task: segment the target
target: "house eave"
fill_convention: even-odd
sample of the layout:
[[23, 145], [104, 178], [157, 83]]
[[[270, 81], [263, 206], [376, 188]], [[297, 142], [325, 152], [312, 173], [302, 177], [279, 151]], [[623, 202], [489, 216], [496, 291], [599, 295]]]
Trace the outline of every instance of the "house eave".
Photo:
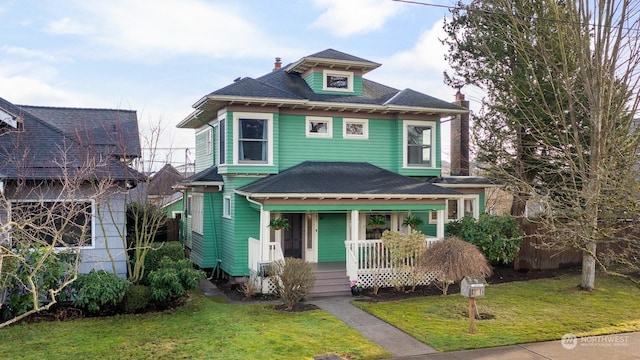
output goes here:
[[180, 183], [173, 187], [176, 190], [184, 190], [195, 187], [210, 187], [217, 186], [221, 188], [224, 184], [224, 182], [208, 181], [194, 181], [196, 182]]
[[212, 107], [206, 110], [209, 112], [216, 112], [226, 106], [232, 105], [259, 106], [263, 107], [270, 106], [290, 108], [302, 108], [310, 110], [343, 111], [369, 113], [377, 113], [386, 114], [391, 113], [403, 115], [403, 114], [422, 115], [437, 115], [441, 117], [452, 116], [469, 113], [467, 109], [452, 109], [406, 106], [333, 102], [313, 101], [305, 99], [269, 98], [220, 95], [208, 95], [205, 101], [200, 101], [197, 109], [176, 125], [179, 128], [198, 128], [202, 126], [205, 121], [197, 117], [204, 112], [203, 107], [208, 104]]
[[310, 68], [317, 67], [324, 67], [348, 70], [360, 70], [364, 74], [381, 66], [381, 64], [368, 61], [361, 61], [343, 60], [314, 57], [304, 57], [284, 68], [286, 72], [293, 72], [302, 73]]
[[394, 199], [398, 200], [409, 199], [415, 199], [420, 200], [425, 199], [443, 199], [460, 198], [464, 195], [446, 194], [448, 195], [440, 194], [367, 194], [363, 193], [359, 194], [344, 193], [329, 193], [325, 194], [311, 193], [251, 193], [238, 190], [234, 192], [239, 195], [255, 199], [262, 199], [266, 200], [271, 199], [339, 199], [351, 199], [356, 200], [360, 199], [379, 200], [387, 200]]

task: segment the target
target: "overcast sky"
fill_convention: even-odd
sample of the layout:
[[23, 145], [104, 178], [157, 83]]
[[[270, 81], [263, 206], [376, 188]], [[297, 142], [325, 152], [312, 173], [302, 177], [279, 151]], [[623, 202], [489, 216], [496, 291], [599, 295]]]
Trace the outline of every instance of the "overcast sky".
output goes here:
[[[369, 79], [401, 89], [410, 88], [452, 102], [455, 90], [443, 85], [443, 72], [447, 67], [444, 57], [445, 50], [438, 39], [444, 37], [442, 26], [443, 18], [449, 15], [447, 8], [400, 3], [389, 0], [250, 0], [237, 1], [173, 0], [62, 0], [58, 1], [0, 0], [0, 96], [16, 104], [51, 106], [92, 107], [137, 110], [141, 131], [146, 132], [150, 125], [161, 122], [165, 128], [162, 146], [176, 148], [174, 162], [184, 161], [184, 147], [194, 146], [194, 130], [179, 130], [174, 126], [192, 111], [191, 105], [205, 95], [232, 82], [236, 77], [257, 77], [271, 71], [275, 57], [281, 57], [284, 65], [324, 49], [331, 48], [380, 63], [381, 67], [364, 76]], [[429, 4], [453, 5], [455, 0], [427, 0]], [[448, 133], [444, 133], [443, 154], [448, 157]], [[470, 93], [468, 99], [477, 104], [477, 99]]]

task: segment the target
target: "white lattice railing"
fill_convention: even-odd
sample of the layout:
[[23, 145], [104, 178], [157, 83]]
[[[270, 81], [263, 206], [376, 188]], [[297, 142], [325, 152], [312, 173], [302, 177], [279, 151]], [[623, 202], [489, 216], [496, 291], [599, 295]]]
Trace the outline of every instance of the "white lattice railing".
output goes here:
[[[430, 283], [434, 278], [433, 274], [422, 274], [416, 278], [416, 273], [412, 271], [402, 271], [395, 269], [389, 250], [383, 245], [382, 240], [356, 240], [354, 241], [345, 241], [346, 251], [346, 263], [347, 273], [350, 280], [356, 280], [365, 288], [376, 286], [384, 287], [391, 286], [399, 281], [407, 283], [411, 282], [405, 278], [412, 277], [411, 281], [419, 285], [425, 285]], [[416, 265], [415, 262], [416, 258], [415, 254], [404, 259], [404, 265], [411, 269]], [[430, 237], [425, 239], [427, 247], [440, 239]], [[406, 279], [396, 279], [402, 277]]]

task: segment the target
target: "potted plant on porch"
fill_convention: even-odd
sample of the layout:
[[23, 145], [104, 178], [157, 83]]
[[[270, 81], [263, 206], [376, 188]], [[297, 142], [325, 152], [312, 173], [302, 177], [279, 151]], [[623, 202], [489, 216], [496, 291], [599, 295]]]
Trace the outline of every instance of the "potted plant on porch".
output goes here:
[[412, 214], [410, 214], [404, 219], [403, 224], [403, 226], [410, 227], [412, 228], [410, 229], [414, 229], [424, 223], [423, 219], [422, 219], [416, 215]]
[[287, 230], [290, 228], [290, 224], [289, 224], [287, 219], [286, 218], [278, 217], [279, 218], [274, 218], [270, 220], [269, 226], [275, 230], [279, 230], [283, 229]]
[[379, 229], [386, 225], [386, 221], [384, 217], [379, 215], [375, 215], [370, 217], [367, 223], [367, 226], [372, 227]]

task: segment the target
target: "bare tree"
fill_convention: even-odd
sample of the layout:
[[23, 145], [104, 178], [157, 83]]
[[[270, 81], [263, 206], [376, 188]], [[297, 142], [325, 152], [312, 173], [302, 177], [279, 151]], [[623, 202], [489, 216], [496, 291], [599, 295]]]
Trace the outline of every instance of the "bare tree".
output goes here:
[[[1, 216], [0, 225], [0, 305], [6, 303], [4, 320], [0, 324], [0, 328], [7, 326], [38, 312], [49, 309], [57, 303], [67, 287], [76, 280], [82, 260], [82, 247], [91, 244], [94, 214], [93, 209], [106, 198], [115, 185], [109, 178], [98, 179], [97, 174], [101, 173], [104, 165], [89, 157], [82, 161], [69, 155], [73, 152], [61, 146], [59, 156], [52, 155], [55, 176], [48, 179], [30, 179], [26, 178], [5, 180], [0, 197]], [[9, 309], [10, 304], [20, 309]]]
[[594, 289], [596, 264], [610, 272], [609, 262], [597, 253], [598, 244], [617, 247], [602, 254], [617, 254], [611, 261], [630, 265], [640, 252], [638, 240], [635, 235], [639, 216], [637, 201], [639, 195], [637, 166], [638, 130], [634, 125], [634, 118], [638, 116], [640, 53], [640, 3], [632, 0], [585, 0], [567, 1], [545, 0], [492, 0], [471, 2], [453, 23], [466, 31], [458, 34], [451, 30], [449, 43], [454, 51], [473, 42], [475, 55], [466, 61], [482, 71], [475, 79], [470, 77], [470, 68], [461, 73], [462, 53], [458, 53], [452, 58], [457, 65], [456, 74], [477, 85], [488, 85], [489, 98], [485, 105], [486, 110], [484, 139], [497, 146], [484, 148], [492, 160], [491, 173], [503, 179], [521, 202], [532, 195], [542, 204], [544, 210], [537, 219], [541, 231], [547, 234], [550, 245], [575, 248], [583, 251], [582, 288], [589, 290]]

